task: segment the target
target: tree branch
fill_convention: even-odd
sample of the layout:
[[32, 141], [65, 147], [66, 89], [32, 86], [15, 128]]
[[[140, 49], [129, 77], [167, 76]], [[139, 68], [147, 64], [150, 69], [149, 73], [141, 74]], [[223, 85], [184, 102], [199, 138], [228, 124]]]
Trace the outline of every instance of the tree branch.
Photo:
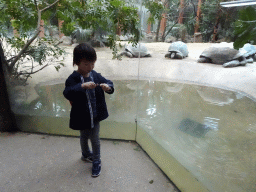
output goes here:
[[55, 2], [41, 10], [38, 10], [38, 25], [37, 30], [35, 34], [26, 44], [22, 49], [14, 60], [13, 60], [8, 68], [10, 69], [8, 70], [12, 70], [17, 61], [19, 60], [21, 56], [26, 50], [30, 45], [37, 37], [41, 31], [40, 28], [41, 17], [41, 13], [46, 10], [53, 6], [58, 2], [60, 1], [58, 0], [55, 1]]
[[21, 75], [30, 75], [36, 73], [40, 71], [46, 67], [50, 65], [48, 64], [46, 64], [46, 65], [36, 71], [32, 72], [31, 70], [31, 72], [27, 72], [23, 73], [22, 72], [18, 74]]
[[55, 5], [55, 4], [59, 2], [59, 0], [56, 0], [56, 1], [43, 9], [40, 11], [42, 12], [50, 8]]
[[165, 35], [164, 38], [166, 38], [166, 37], [177, 23], [178, 23], [178, 20], [176, 20], [176, 21], [171, 27]]
[[16, 63], [20, 58], [21, 56], [26, 50], [29, 46], [36, 38], [39, 34], [40, 32], [40, 30], [37, 30], [37, 32], [27, 43], [22, 49], [16, 57], [11, 63], [9, 68], [12, 69]]
[[38, 1], [34, 0], [34, 4], [35, 4], [37, 10], [39, 10], [37, 3], [37, 2]]
[[196, 11], [196, 7], [193, 1], [194, 0], [191, 0], [191, 4], [193, 5], [193, 9], [195, 17], [197, 16]]

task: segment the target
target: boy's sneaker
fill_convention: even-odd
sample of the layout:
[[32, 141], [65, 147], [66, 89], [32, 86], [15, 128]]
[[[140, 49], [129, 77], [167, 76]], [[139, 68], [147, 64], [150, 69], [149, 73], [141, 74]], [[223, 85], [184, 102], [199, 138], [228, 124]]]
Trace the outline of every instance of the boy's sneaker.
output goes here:
[[81, 158], [82, 161], [93, 162], [93, 155], [91, 154], [87, 156], [83, 156], [83, 154]]
[[92, 173], [92, 177], [98, 177], [100, 175], [101, 171], [101, 160], [97, 160], [93, 162]]

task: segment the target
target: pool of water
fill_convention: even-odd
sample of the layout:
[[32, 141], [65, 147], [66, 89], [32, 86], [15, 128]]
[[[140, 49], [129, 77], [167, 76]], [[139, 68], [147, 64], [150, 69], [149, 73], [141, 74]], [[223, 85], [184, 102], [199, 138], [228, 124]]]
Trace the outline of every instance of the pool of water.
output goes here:
[[[142, 129], [146, 132], [167, 151], [199, 181], [210, 191], [229, 191], [236, 192], [256, 190], [256, 181], [255, 177], [256, 167], [256, 102], [244, 94], [222, 89], [200, 85], [186, 84], [174, 82], [165, 82], [149, 80], [115, 80], [115, 93], [112, 95], [106, 95], [106, 99], [110, 115], [105, 122], [106, 127], [101, 126], [107, 130], [104, 137], [109, 138], [118, 138], [128, 134], [127, 139], [136, 138], [136, 126]], [[19, 102], [19, 105], [13, 105], [13, 110], [17, 116], [40, 118], [48, 118], [48, 126], [42, 126], [38, 130], [36, 123], [31, 126], [33, 119], [28, 124], [25, 119], [18, 121], [24, 129], [31, 131], [35, 131], [60, 134], [71, 134], [67, 124], [69, 119], [70, 105], [68, 101], [63, 97], [62, 92], [64, 88], [63, 84], [48, 85], [44, 84], [38, 84], [35, 88], [38, 97], [32, 102]], [[65, 127], [56, 129], [62, 122]], [[50, 124], [55, 124], [52, 128]], [[110, 135], [106, 135], [109, 131]], [[55, 131], [52, 130], [55, 126]]]
[[226, 90], [210, 87], [177, 83], [171, 83], [150, 81], [147, 85], [147, 89], [143, 89], [139, 90], [141, 97], [139, 97], [138, 125], [145, 130], [201, 182], [211, 191], [230, 191], [234, 192], [243, 191], [255, 191], [256, 187], [255, 171], [256, 171], [256, 103], [251, 99], [242, 94]]

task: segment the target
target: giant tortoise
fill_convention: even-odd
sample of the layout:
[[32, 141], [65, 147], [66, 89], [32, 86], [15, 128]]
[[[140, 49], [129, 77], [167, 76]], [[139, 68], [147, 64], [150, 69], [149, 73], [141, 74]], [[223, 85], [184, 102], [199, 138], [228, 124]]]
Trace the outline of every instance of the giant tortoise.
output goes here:
[[133, 44], [129, 44], [125, 46], [125, 50], [121, 53], [120, 52], [119, 57], [123, 55], [124, 55], [131, 58], [136, 57], [134, 58], [143, 57], [151, 57], [151, 55], [148, 51], [146, 45], [142, 43], [138, 43], [138, 44], [133, 46]]
[[247, 59], [247, 63], [253, 63], [256, 59], [256, 48], [255, 46], [248, 43], [246, 43], [243, 47], [239, 49], [242, 53], [244, 51], [246, 59]]
[[165, 58], [178, 59], [182, 59], [186, 57], [188, 57], [188, 49], [187, 45], [184, 42], [180, 41], [176, 41], [178, 42], [171, 43], [171, 44], [168, 49], [168, 52], [169, 53], [165, 54]]
[[242, 66], [246, 65], [247, 61], [245, 57], [244, 53], [241, 52], [235, 49], [228, 47], [209, 47], [203, 51], [199, 57], [198, 62], [201, 63], [208, 63], [219, 64], [223, 66], [224, 67], [229, 67]]

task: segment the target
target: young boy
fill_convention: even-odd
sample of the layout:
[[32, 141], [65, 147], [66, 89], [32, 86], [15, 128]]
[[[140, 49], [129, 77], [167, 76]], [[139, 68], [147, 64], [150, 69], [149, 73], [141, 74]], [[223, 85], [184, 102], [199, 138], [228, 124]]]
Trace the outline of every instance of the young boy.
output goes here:
[[[95, 50], [90, 46], [85, 43], [81, 43], [74, 48], [73, 55], [73, 66], [76, 65], [78, 66], [78, 70], [73, 72], [68, 78], [65, 83], [65, 89], [63, 93], [65, 98], [69, 100], [71, 104], [70, 123], [69, 125], [71, 129], [80, 130], [80, 142], [82, 153], [81, 160], [86, 161], [93, 162], [92, 172], [92, 176], [95, 177], [99, 176], [101, 169], [100, 149], [100, 145], [99, 132], [100, 126], [99, 122], [107, 118], [108, 116], [107, 106], [106, 105], [104, 92], [111, 94], [114, 92], [113, 82], [101, 76], [100, 74], [93, 70], [97, 57]], [[88, 144], [88, 139], [90, 139], [92, 148], [92, 153], [90, 150]]]

